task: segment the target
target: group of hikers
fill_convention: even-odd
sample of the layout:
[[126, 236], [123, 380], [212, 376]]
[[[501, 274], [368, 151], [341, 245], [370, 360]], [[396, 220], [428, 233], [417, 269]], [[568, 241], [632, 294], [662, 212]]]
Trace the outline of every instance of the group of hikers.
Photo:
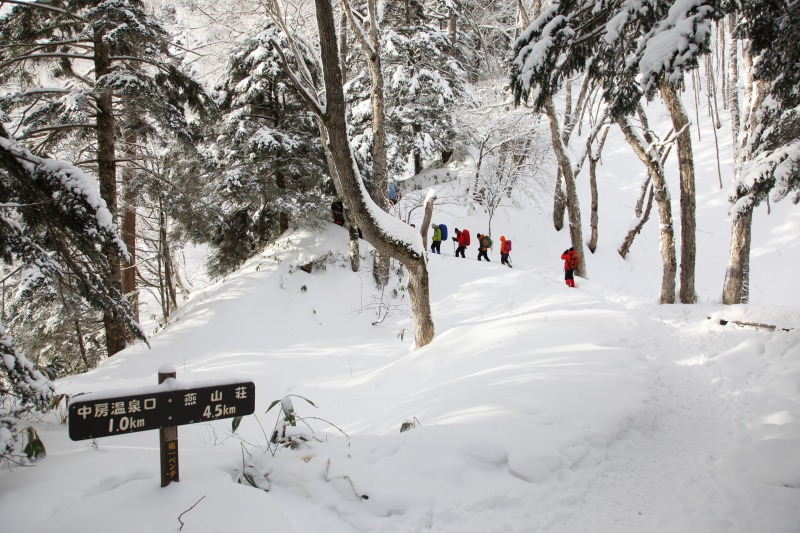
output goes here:
[[[580, 258], [574, 248], [570, 247], [560, 256], [564, 262], [565, 282], [568, 287], [575, 288], [574, 271], [579, 268]], [[465, 251], [471, 244], [471, 233], [466, 229], [454, 228], [455, 236], [450, 239], [456, 244], [455, 256], [465, 258]], [[430, 227], [434, 230], [431, 245], [431, 252], [441, 254], [441, 242], [448, 239], [448, 229], [446, 225], [433, 223]], [[488, 250], [493, 247], [493, 241], [487, 234], [477, 233], [478, 243], [478, 261], [485, 259], [489, 263]], [[509, 256], [512, 246], [512, 242], [504, 236], [500, 236], [500, 250], [501, 264], [513, 268]], [[333, 222], [343, 227], [345, 220], [343, 202], [336, 200], [331, 206]]]
[[[467, 247], [471, 245], [471, 237], [470, 232], [466, 229], [454, 228], [455, 235], [452, 239], [456, 246], [455, 255], [457, 257], [465, 258], [465, 252]], [[433, 235], [431, 245], [431, 252], [441, 254], [441, 242], [448, 239], [447, 229], [447, 225], [434, 223], [430, 225], [433, 230]], [[493, 240], [487, 235], [479, 233], [477, 235], [479, 252], [477, 258], [479, 262], [483, 259], [490, 262], [488, 255], [488, 250], [493, 247]], [[512, 246], [511, 240], [506, 239], [505, 236], [500, 236], [500, 246], [501, 264], [505, 265], [512, 269], [512, 265], [509, 256]]]
[[[574, 273], [579, 267], [580, 257], [573, 246], [562, 253], [561, 258], [564, 262], [565, 282], [568, 287], [575, 288]], [[462, 230], [455, 228], [456, 236], [451, 238], [457, 246], [454, 256], [465, 258], [465, 250], [471, 244], [470, 234], [467, 229]], [[441, 242], [447, 239], [447, 225], [432, 223], [433, 234], [430, 252], [441, 254]], [[477, 257], [478, 261], [484, 260], [489, 261], [488, 250], [494, 245], [489, 235], [477, 234], [479, 252]], [[501, 263], [512, 269], [512, 265], [509, 256], [512, 246], [511, 240], [501, 235], [500, 240], [500, 249]]]

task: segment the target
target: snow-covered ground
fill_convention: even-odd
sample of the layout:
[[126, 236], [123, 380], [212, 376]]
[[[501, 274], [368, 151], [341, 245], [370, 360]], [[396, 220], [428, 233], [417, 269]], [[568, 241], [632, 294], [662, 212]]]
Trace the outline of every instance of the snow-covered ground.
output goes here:
[[[719, 305], [729, 237], [725, 191], [719, 191], [713, 143], [708, 132], [698, 146], [698, 305], [658, 305], [660, 266], [655, 217], [647, 225], [625, 261], [615, 251], [631, 219], [642, 170], [617, 138], [609, 140], [600, 174], [600, 246], [588, 259], [589, 279], [577, 279], [577, 290], [565, 287], [559, 255], [569, 245], [566, 231], [554, 232], [549, 214], [506, 208], [491, 222], [496, 243], [502, 234], [513, 240], [513, 270], [500, 265], [497, 250], [489, 263], [478, 262], [474, 243], [464, 259], [454, 257], [451, 241], [430, 259], [431, 297], [436, 333], [433, 343], [415, 351], [404, 281], [395, 274], [383, 295], [374, 291], [365, 244], [361, 273], [349, 270], [346, 231], [332, 224], [320, 232], [293, 231], [229, 277], [195, 294], [151, 341], [152, 349], [136, 345], [87, 374], [60, 379], [59, 393], [97, 392], [152, 385], [162, 364], [175, 366], [179, 380], [238, 379], [256, 383], [256, 411], [232, 434], [231, 419], [179, 427], [181, 482], [159, 488], [158, 435], [150, 431], [73, 443], [54, 413], [37, 426], [49, 453], [38, 465], [0, 471], [0, 529], [4, 532], [179, 531], [192, 532], [264, 531], [333, 532], [800, 532], [800, 289], [792, 271], [799, 258], [800, 209], [787, 204], [756, 212], [754, 231], [750, 306]], [[280, 410], [269, 405], [287, 394], [313, 431], [313, 440], [297, 449], [268, 447]], [[489, 227], [486, 215], [461, 202], [437, 207], [433, 220], [479, 233]], [[267, 491], [237, 482], [244, 468], [265, 475]], [[463, 189], [470, 171], [452, 182], [433, 184], [443, 198]], [[720, 319], [777, 325], [776, 330], [720, 323]], [[297, 268], [315, 258], [327, 264], [309, 274]], [[583, 198], [584, 219], [588, 220], [588, 198]]]

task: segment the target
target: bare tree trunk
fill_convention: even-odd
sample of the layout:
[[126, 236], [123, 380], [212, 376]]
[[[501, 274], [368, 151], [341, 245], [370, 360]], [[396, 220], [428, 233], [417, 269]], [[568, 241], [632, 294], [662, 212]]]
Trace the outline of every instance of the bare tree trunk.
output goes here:
[[[530, 24], [530, 20], [526, 9], [524, 4], [522, 0], [517, 0], [517, 12], [518, 26], [517, 31], [515, 36], [519, 36], [519, 30], [523, 30], [527, 28]], [[536, 14], [533, 16], [538, 17], [538, 15]]]
[[752, 210], [748, 209], [746, 213], [741, 214], [734, 219], [731, 230], [731, 240], [729, 250], [729, 256], [723, 288], [722, 304], [738, 304], [749, 303], [749, 260], [751, 244]]
[[590, 166], [589, 165], [591, 200], [591, 213], [590, 218], [591, 236], [588, 245], [589, 250], [594, 253], [597, 247], [598, 235], [598, 197], [596, 175], [596, 168], [601, 156], [602, 150], [608, 134], [609, 127], [605, 125], [596, 153], [592, 152], [591, 147], [591, 139], [587, 147]]
[[590, 238], [587, 246], [592, 253], [596, 251], [598, 236], [598, 199], [596, 175], [596, 168], [598, 160], [591, 156], [590, 155], [589, 176], [591, 199], [590, 224], [591, 232]]
[[729, 48], [727, 98], [731, 116], [731, 124], [734, 150], [738, 149], [738, 137], [740, 130], [740, 112], [738, 96], [738, 51], [737, 40], [735, 36], [735, 16], [731, 13], [728, 17], [728, 27], [731, 38], [731, 42]]
[[[289, 228], [290, 224], [289, 213], [285, 210], [281, 210], [278, 215], [279, 233], [282, 234], [286, 232]], [[286, 182], [285, 177], [282, 172], [277, 171], [275, 175], [275, 183], [277, 188], [282, 191], [286, 191]]]
[[[721, 168], [719, 153], [719, 145], [718, 140], [717, 129], [715, 126], [712, 130], [714, 138], [718, 175], [718, 181], [720, 189], [724, 188], [723, 187]], [[710, 101], [708, 105], [711, 105]]]
[[563, 174], [560, 165], [557, 170], [555, 190], [554, 193], [553, 221], [556, 231], [563, 229], [567, 201], [563, 189]]
[[726, 83], [725, 65], [726, 53], [725, 24], [724, 18], [721, 21], [717, 22], [717, 29], [718, 37], [717, 41], [719, 48], [719, 52], [718, 56], [719, 62], [719, 69], [721, 81], [721, 90], [723, 95], [723, 109], [727, 109], [727, 104], [729, 104], [727, 97], [729, 89]]
[[[347, 204], [339, 177], [335, 162], [330, 151], [328, 139], [328, 133], [322, 117], [318, 117], [318, 123], [321, 143], [324, 150], [326, 161], [337, 196], [342, 200], [346, 213], [347, 211]], [[349, 218], [345, 218], [348, 229], [350, 242], [350, 253], [351, 271], [358, 272], [360, 268], [360, 252], [358, 238], [358, 230]]]
[[[587, 75], [582, 83], [574, 109], [572, 108], [571, 88], [572, 84], [570, 80], [566, 85], [566, 108], [561, 135], [561, 139], [564, 146], [568, 146], [571, 135], [582, 116], [587, 103], [589, 92], [589, 83], [590, 79]], [[564, 219], [568, 201], [567, 197], [564, 193], [564, 188], [563, 182], [564, 176], [560, 166], [557, 170], [556, 185], [554, 195], [553, 220], [556, 231], [560, 231], [564, 225]], [[537, 9], [541, 10], [541, 4], [540, 2]]]
[[653, 183], [654, 196], [658, 206], [660, 223], [660, 239], [663, 268], [660, 300], [662, 304], [670, 304], [675, 302], [675, 280], [677, 269], [674, 232], [671, 201], [664, 174], [663, 167], [656, 152], [648, 148], [652, 143], [648, 140], [649, 136], [646, 129], [644, 139], [637, 136], [628, 119], [622, 118], [616, 120], [629, 144], [650, 173]]
[[679, 97], [675, 89], [671, 84], [661, 81], [660, 88], [662, 97], [669, 112], [677, 137], [677, 150], [680, 178], [681, 232], [680, 290], [679, 295], [681, 303], [687, 304], [696, 302], [695, 281], [696, 239], [696, 208], [695, 177], [689, 121]]
[[[134, 167], [132, 162], [136, 156], [134, 147], [136, 140], [134, 135], [127, 133], [125, 141], [125, 150], [127, 162], [121, 171], [123, 191], [123, 202], [121, 236], [130, 256], [129, 260], [125, 262], [122, 272], [122, 290], [131, 305], [135, 318], [139, 322], [139, 304], [136, 277], [137, 235], [137, 216], [136, 207], [137, 195], [133, 187]], [[128, 340], [133, 341], [132, 337], [129, 333]]]
[[[562, 182], [564, 179], [564, 174], [559, 165], [556, 178], [556, 186], [554, 196], [553, 218], [555, 231], [560, 231], [564, 225], [564, 219], [567, 208], [568, 199], [564, 192], [564, 186]], [[562, 137], [564, 145], [568, 145], [572, 130], [575, 124], [571, 117], [572, 109], [572, 80], [568, 79], [565, 84], [565, 110], [561, 137]]]
[[582, 277], [587, 278], [583, 249], [583, 241], [580, 208], [577, 193], [573, 168], [562, 139], [562, 133], [559, 129], [558, 119], [551, 99], [548, 99], [544, 106], [550, 127], [554, 150], [566, 185], [567, 210], [569, 220], [571, 244], [575, 249], [579, 250], [580, 262], [576, 274]]
[[[743, 61], [742, 69], [744, 80], [744, 92], [743, 96], [744, 104], [741, 115], [744, 121], [748, 121], [751, 114], [751, 110], [753, 105], [753, 82], [752, 73], [753, 63], [749, 40], [744, 40], [742, 46], [742, 57]], [[740, 127], [746, 127], [750, 124], [740, 124]]]
[[437, 196], [430, 196], [426, 198], [424, 206], [424, 211], [422, 224], [420, 230], [420, 234], [422, 238], [423, 247], [426, 251], [428, 249], [427, 244], [427, 240], [428, 230], [431, 223], [432, 216], [434, 204]]
[[353, 272], [357, 272], [360, 268], [360, 257], [359, 234], [358, 228], [355, 224], [349, 223], [348, 227], [350, 247], [351, 268]]
[[454, 49], [457, 45], [457, 15], [455, 11], [451, 8], [449, 11], [448, 26], [448, 33], [451, 45]]
[[[413, 154], [414, 174], [417, 175], [421, 173], [423, 169], [422, 155], [419, 149], [413, 148]], [[412, 131], [414, 135], [415, 135], [421, 132], [421, 126], [417, 124], [412, 124]]]
[[161, 244], [161, 253], [163, 258], [164, 274], [164, 292], [166, 300], [167, 317], [177, 307], [177, 301], [174, 280], [173, 264], [169, 246], [168, 230], [167, 223], [168, 225], [166, 214], [163, 209], [163, 205], [159, 201], [159, 236]]
[[[652, 185], [649, 188], [649, 194], [647, 194], [647, 202], [643, 212], [637, 210], [636, 216], [639, 220], [637, 224], [632, 228], [629, 231], [625, 239], [618, 250], [618, 252], [623, 259], [626, 258], [635, 238], [641, 231], [644, 225], [649, 219], [650, 214], [654, 197], [654, 189]], [[648, 176], [646, 183], [652, 183]]]
[[434, 334], [434, 326], [431, 313], [429, 291], [429, 280], [425, 256], [406, 243], [400, 242], [377, 223], [370, 212], [369, 199], [365, 197], [364, 185], [357, 173], [348, 135], [345, 114], [345, 105], [340, 67], [338, 61], [334, 15], [330, 0], [315, 0], [321, 54], [325, 86], [326, 106], [321, 116], [328, 133], [331, 155], [334, 162], [343, 199], [349, 204], [350, 214], [362, 230], [366, 239], [381, 253], [398, 259], [407, 269], [409, 276], [409, 293], [411, 298], [412, 318], [415, 329], [415, 341], [418, 348], [429, 344]]
[[347, 33], [348, 13], [344, 10], [340, 16], [339, 47], [339, 61], [341, 66], [342, 76], [342, 82], [346, 84], [348, 79], [347, 70], [347, 65], [346, 61], [349, 47], [348, 44]]
[[[340, 0], [344, 15], [349, 18], [356, 37], [359, 42], [368, 62], [371, 82], [372, 136], [371, 152], [373, 163], [372, 189], [371, 196], [374, 202], [385, 212], [389, 211], [390, 205], [387, 197], [388, 185], [388, 169], [387, 140], [385, 122], [385, 100], [381, 56], [381, 42], [378, 27], [378, 10], [376, 0], [369, 0], [367, 4], [369, 19], [368, 35], [355, 21], [351, 7], [347, 0]], [[373, 259], [373, 277], [378, 287], [385, 287], [389, 280], [390, 258], [376, 250]]]
[[[373, 138], [372, 147], [373, 169], [373, 187], [372, 196], [374, 201], [384, 212], [388, 212], [390, 207], [388, 199], [388, 169], [387, 140], [385, 122], [385, 107], [384, 84], [380, 54], [380, 39], [377, 32], [377, 8], [375, 0], [369, 0], [368, 7], [371, 21], [370, 28], [371, 42], [373, 51], [369, 58], [370, 75], [372, 86], [371, 94], [372, 112], [372, 126]], [[376, 250], [373, 260], [373, 277], [378, 287], [384, 287], [388, 284], [390, 265], [390, 256]]]
[[483, 195], [480, 190], [480, 173], [485, 153], [487, 152], [486, 145], [488, 143], [490, 134], [487, 134], [486, 138], [482, 139], [480, 144], [478, 157], [475, 168], [475, 173], [472, 191], [472, 197], [475, 202], [483, 202]]
[[[101, 90], [95, 94], [98, 173], [101, 197], [105, 200], [107, 207], [115, 219], [118, 215], [115, 143], [115, 123], [111, 90]], [[127, 344], [127, 329], [119, 317], [105, 313], [103, 318], [106, 336], [106, 349], [109, 357], [125, 348]], [[104, 41], [105, 31], [99, 24], [94, 27], [94, 57], [95, 77], [98, 79], [110, 73], [111, 62], [109, 45]], [[123, 295], [121, 262], [114, 245], [105, 245], [105, 253], [109, 261], [110, 270], [107, 281], [108, 285]]]
[[[723, 304], [734, 304], [747, 303], [749, 299], [749, 262], [750, 256], [753, 210], [751, 208], [733, 217], [728, 261], [723, 288], [722, 300]], [[749, 48], [749, 43], [745, 40], [743, 48], [744, 96], [743, 104], [744, 112], [740, 120], [741, 141], [746, 142], [746, 133], [756, 127], [756, 114], [766, 97], [767, 92], [765, 86], [760, 82], [753, 85], [753, 80], [751, 75], [752, 61]], [[737, 139], [734, 174], [738, 178], [744, 161], [740, 144]]]
[[710, 60], [706, 62], [707, 88], [710, 100], [709, 103], [710, 113], [713, 119], [714, 127], [718, 129], [721, 127], [721, 123], [717, 101], [717, 93], [716, 84], [713, 71], [713, 65]]
[[75, 329], [76, 339], [81, 357], [87, 371], [91, 368], [88, 358], [81, 325], [78, 316], [70, 306], [68, 306], [64, 293], [63, 287], [64, 283], [64, 279], [59, 279], [59, 292], [62, 305], [67, 313], [73, 315], [73, 324]]

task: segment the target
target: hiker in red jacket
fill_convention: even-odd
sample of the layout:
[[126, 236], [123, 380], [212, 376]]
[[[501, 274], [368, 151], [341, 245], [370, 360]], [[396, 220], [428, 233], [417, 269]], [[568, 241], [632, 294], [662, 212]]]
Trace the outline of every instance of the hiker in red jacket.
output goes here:
[[565, 250], [561, 257], [564, 261], [565, 279], [566, 285], [575, 289], [574, 274], [574, 270], [578, 269], [580, 258], [573, 246], [566, 250]]
[[457, 228], [455, 228], [456, 237], [453, 237], [453, 241], [457, 243], [457, 248], [455, 252], [455, 256], [465, 258], [465, 250], [469, 244], [468, 239], [469, 234], [467, 230], [462, 231]]

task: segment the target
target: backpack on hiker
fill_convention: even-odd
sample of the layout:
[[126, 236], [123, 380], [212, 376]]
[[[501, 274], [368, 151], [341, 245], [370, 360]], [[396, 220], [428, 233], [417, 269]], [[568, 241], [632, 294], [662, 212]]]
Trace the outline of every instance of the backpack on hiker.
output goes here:
[[505, 242], [506, 244], [506, 253], [510, 252], [512, 248], [512, 241], [507, 239]]
[[470, 234], [468, 230], [464, 229], [462, 231], [464, 246], [470, 246], [471, 242], [470, 241]]
[[493, 244], [492, 241], [488, 235], [483, 235], [480, 242], [481, 247], [487, 249], [491, 248]]
[[571, 271], [572, 270], [577, 270], [579, 266], [579, 263], [580, 259], [578, 255], [574, 253], [570, 255], [568, 260]]
[[439, 224], [439, 228], [441, 232], [442, 241], [446, 241], [448, 237], [448, 230], [446, 225], [444, 224]]

